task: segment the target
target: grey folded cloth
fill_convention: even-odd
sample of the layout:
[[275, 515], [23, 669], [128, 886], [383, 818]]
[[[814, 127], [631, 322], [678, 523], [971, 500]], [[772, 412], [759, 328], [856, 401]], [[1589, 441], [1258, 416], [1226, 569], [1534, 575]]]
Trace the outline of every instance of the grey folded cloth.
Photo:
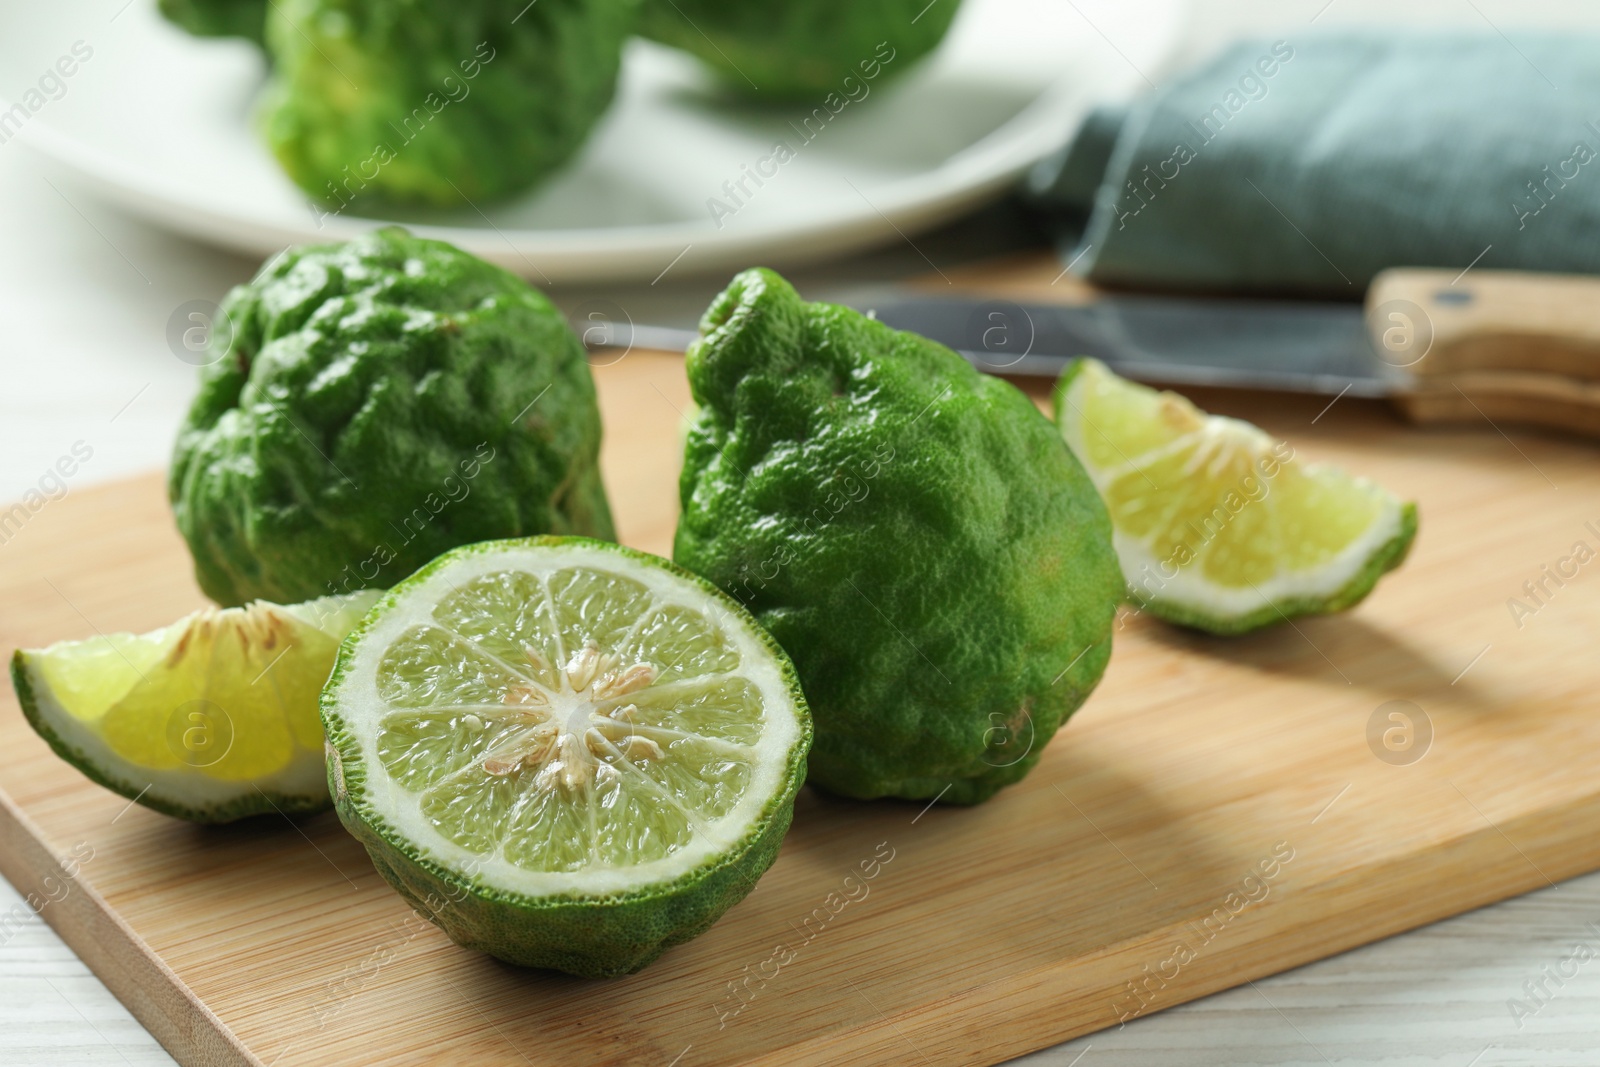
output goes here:
[[1376, 272], [1392, 265], [1600, 273], [1600, 38], [1575, 34], [1402, 34], [1386, 31], [1238, 43], [1204, 66], [1120, 110], [1096, 111], [1067, 149], [1038, 166], [1028, 180], [1032, 199], [1058, 213], [1068, 234], [1063, 251], [1078, 273], [1102, 284], [1204, 290], [1295, 292], [1358, 297]]

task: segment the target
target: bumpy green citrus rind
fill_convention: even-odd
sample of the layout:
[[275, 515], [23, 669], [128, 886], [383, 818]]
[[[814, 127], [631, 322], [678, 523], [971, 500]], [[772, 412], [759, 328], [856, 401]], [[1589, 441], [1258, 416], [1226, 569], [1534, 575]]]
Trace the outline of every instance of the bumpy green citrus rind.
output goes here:
[[676, 562], [705, 575], [750, 608], [794, 659], [817, 725], [809, 780], [830, 792], [859, 798], [898, 797], [978, 804], [1028, 774], [1059, 727], [1096, 686], [1110, 657], [1112, 620], [1124, 588], [1106, 511], [1089, 478], [1050, 422], [1011, 384], [979, 373], [951, 350], [839, 306], [807, 303], [774, 271], [741, 272], [707, 312], [687, 360], [692, 394], [701, 408], [686, 445]]
[[559, 971], [585, 978], [612, 978], [640, 971], [668, 949], [702, 934], [747, 895], [776, 859], [793, 814], [793, 793], [727, 861], [642, 892], [605, 899], [574, 901], [522, 898], [478, 889], [441, 866], [413, 858], [347, 803], [336, 804], [345, 827], [365, 846], [377, 872], [418, 912], [441, 928], [455, 943], [517, 965]]
[[349, 242], [293, 248], [267, 262], [252, 281], [229, 292], [204, 354], [200, 389], [178, 434], [168, 486], [176, 523], [193, 556], [197, 581], [208, 596], [227, 607], [258, 599], [284, 604], [367, 588], [387, 588], [448, 548], [483, 540], [551, 533], [612, 538], [615, 532], [599, 468], [601, 429], [595, 389], [581, 343], [557, 307], [522, 279], [447, 244], [387, 226]]
[[[671, 947], [697, 937], [746, 896], [775, 860], [792, 818], [795, 798], [805, 778], [806, 757], [813, 739], [812, 721], [795, 669], [784, 651], [739, 604], [700, 576], [653, 555], [608, 542], [579, 537], [543, 536], [463, 546], [441, 556], [385, 595], [344, 641], [322, 698], [322, 714], [329, 747], [329, 785], [341, 822], [365, 847], [377, 870], [414, 908], [459, 944], [517, 965], [557, 970], [585, 978], [610, 978], [639, 971]], [[690, 582], [745, 625], [775, 659], [798, 712], [802, 733], [790, 752], [782, 790], [771, 797], [743, 839], [706, 864], [672, 881], [645, 885], [633, 892], [569, 899], [525, 895], [482, 885], [424, 856], [373, 807], [365, 791], [369, 770], [361, 755], [358, 740], [339, 713], [339, 689], [364, 635], [408, 589], [465, 554], [492, 553], [503, 547], [560, 546], [568, 543], [596, 547], [662, 568]]]
[[30, 726], [50, 747], [54, 753], [96, 784], [159, 813], [192, 822], [206, 824], [222, 824], [261, 814], [308, 815], [328, 810], [332, 806], [330, 796], [320, 792], [315, 795], [252, 790], [222, 804], [200, 808], [171, 799], [149, 781], [137, 781], [107, 772], [82, 751], [64, 740], [40, 713], [39, 701], [26, 667], [26, 650], [14, 651], [10, 666], [11, 679], [23, 713]]

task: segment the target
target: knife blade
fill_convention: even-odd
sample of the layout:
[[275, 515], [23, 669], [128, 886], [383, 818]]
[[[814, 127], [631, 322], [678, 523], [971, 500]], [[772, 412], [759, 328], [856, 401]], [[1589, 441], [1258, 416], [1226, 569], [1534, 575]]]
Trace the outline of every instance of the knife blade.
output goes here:
[[[1420, 423], [1538, 426], [1600, 438], [1600, 278], [1516, 272], [1394, 268], [1375, 277], [1364, 306], [1326, 302], [1099, 293], [1077, 304], [1020, 304], [976, 295], [878, 287], [816, 294], [875, 316], [886, 324], [926, 335], [960, 352], [980, 370], [1011, 376], [1055, 376], [1074, 356], [1096, 356], [1124, 376], [1164, 385], [1216, 386], [1388, 398], [1407, 418]], [[687, 315], [660, 326], [634, 325], [616, 305], [605, 305], [617, 313], [574, 320], [589, 348], [626, 350], [636, 346], [683, 350], [697, 337]]]
[[873, 310], [881, 322], [930, 337], [956, 350], [980, 369], [996, 374], [1055, 377], [1073, 357], [1092, 356], [1125, 377], [1171, 384], [1240, 387], [1327, 394], [1379, 397], [1404, 389], [1410, 377], [1397, 362], [1374, 350], [1362, 306], [1319, 302], [1114, 295], [1079, 305], [1026, 305], [1000, 300], [917, 296], [882, 303]]
[[[840, 300], [897, 329], [918, 333], [948, 346], [985, 372], [1026, 377], [1055, 377], [1075, 357], [1091, 355], [1126, 377], [1169, 384], [1224, 386], [1377, 397], [1403, 390], [1410, 376], [1373, 349], [1361, 306], [1319, 302], [1114, 295], [1079, 305], [1024, 304], [969, 296], [922, 296], [893, 291], [850, 293]], [[697, 337], [696, 331], [680, 327], [591, 320], [584, 324], [584, 340], [591, 349], [647, 348], [682, 351]]]

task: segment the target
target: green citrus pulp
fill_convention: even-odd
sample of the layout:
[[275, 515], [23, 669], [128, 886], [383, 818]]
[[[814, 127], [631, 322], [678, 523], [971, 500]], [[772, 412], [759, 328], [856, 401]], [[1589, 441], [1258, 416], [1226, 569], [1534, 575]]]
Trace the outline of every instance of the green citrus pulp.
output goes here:
[[599, 978], [637, 970], [670, 946], [699, 934], [746, 894], [775, 858], [804, 772], [811, 722], [788, 658], [743, 609], [704, 581], [652, 556], [590, 539], [546, 537], [478, 544], [449, 552], [389, 592], [345, 644], [322, 699], [333, 790], [341, 817], [394, 887], [459, 943], [515, 963]]

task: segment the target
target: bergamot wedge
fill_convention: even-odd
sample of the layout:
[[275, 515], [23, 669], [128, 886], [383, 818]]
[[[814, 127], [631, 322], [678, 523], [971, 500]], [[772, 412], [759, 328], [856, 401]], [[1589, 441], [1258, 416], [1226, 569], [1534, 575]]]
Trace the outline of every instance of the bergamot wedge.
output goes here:
[[318, 698], [343, 637], [378, 596], [375, 590], [288, 606], [257, 602], [242, 608], [198, 611], [163, 629], [140, 635], [120, 633], [15, 652], [11, 666], [12, 681], [27, 720], [54, 751], [97, 783], [159, 812], [193, 821], [215, 823], [267, 812], [306, 813], [329, 808]]
[[830, 791], [862, 798], [893, 796], [972, 804], [1019, 780], [1036, 764], [1046, 743], [1098, 682], [1111, 651], [1111, 625], [1123, 592], [1106, 511], [1087, 476], [1050, 423], [1014, 385], [978, 373], [953, 351], [915, 334], [899, 332], [847, 308], [803, 301], [778, 274], [760, 268], [739, 274], [706, 313], [686, 367], [698, 413], [687, 443], [674, 557], [743, 601], [793, 658], [817, 723], [809, 779]]
[[803, 775], [812, 726], [789, 659], [749, 615], [705, 581], [653, 556], [590, 539], [546, 537], [476, 544], [447, 553], [389, 592], [345, 642], [321, 702], [330, 749], [329, 772], [338, 812], [387, 881], [458, 943], [514, 963], [599, 978], [636, 971], [671, 946], [701, 933], [744, 896], [776, 857]]
[[1247, 422], [1203, 413], [1184, 397], [1123, 380], [1097, 360], [1081, 359], [1064, 371], [1055, 393], [1057, 423], [1064, 438], [1083, 463], [1108, 505], [1130, 600], [1163, 619], [1213, 633], [1238, 634], [1301, 615], [1339, 611], [1361, 602], [1384, 574], [1404, 561], [1417, 531], [1417, 509], [1375, 484], [1328, 465], [1300, 463], [1292, 449]]

